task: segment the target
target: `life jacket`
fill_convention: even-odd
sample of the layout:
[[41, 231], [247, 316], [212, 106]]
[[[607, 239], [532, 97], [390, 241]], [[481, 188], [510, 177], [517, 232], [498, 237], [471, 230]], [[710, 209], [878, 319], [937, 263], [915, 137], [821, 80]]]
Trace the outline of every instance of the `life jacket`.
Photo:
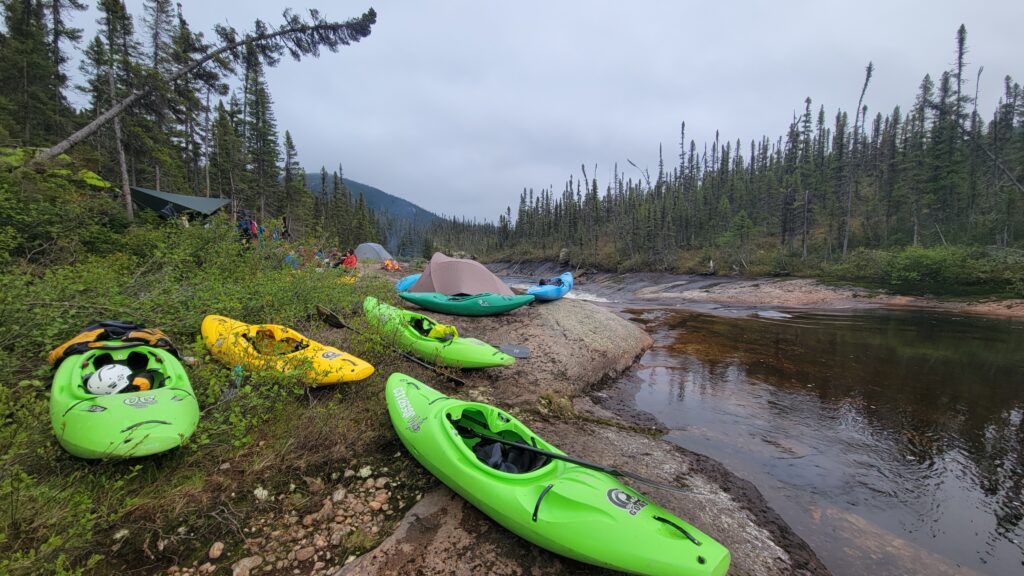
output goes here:
[[140, 324], [123, 321], [104, 321], [87, 328], [81, 333], [57, 347], [48, 356], [48, 362], [55, 368], [67, 357], [96, 349], [112, 349], [139, 346], [148, 346], [167, 350], [176, 357], [180, 356], [167, 335], [158, 329], [149, 329]]

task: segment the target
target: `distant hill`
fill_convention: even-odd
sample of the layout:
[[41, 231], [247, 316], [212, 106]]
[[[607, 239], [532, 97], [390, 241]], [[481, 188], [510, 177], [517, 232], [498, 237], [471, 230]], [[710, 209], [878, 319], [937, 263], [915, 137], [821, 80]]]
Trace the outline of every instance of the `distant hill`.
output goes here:
[[[406, 221], [414, 225], [426, 225], [438, 219], [437, 215], [422, 208], [411, 202], [388, 193], [372, 186], [346, 178], [342, 178], [344, 183], [350, 191], [354, 200], [362, 193], [367, 205], [377, 213], [386, 212], [390, 217]], [[306, 173], [306, 187], [315, 194], [321, 194], [320, 173]], [[327, 182], [328, 191], [333, 187], [333, 175], [328, 175]]]

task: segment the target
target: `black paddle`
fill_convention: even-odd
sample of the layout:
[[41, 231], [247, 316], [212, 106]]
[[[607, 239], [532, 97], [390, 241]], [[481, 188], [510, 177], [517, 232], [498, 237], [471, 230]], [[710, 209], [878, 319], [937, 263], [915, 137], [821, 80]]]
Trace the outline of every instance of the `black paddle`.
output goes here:
[[[694, 491], [653, 481], [629, 472], [601, 465], [541, 449], [525, 444], [484, 433], [466, 426], [458, 425], [453, 422], [456, 427], [478, 437], [532, 452], [549, 458], [563, 461], [606, 473], [612, 476], [627, 478], [659, 489], [679, 493], [695, 495], [704, 495]], [[480, 424], [474, 420], [470, 420]]]
[[[317, 313], [320, 318], [327, 324], [335, 328], [343, 328], [351, 330], [357, 334], [362, 335], [361, 331], [347, 324], [336, 314], [332, 311], [320, 305], [316, 305]], [[466, 382], [459, 378], [441, 371], [437, 367], [422, 361], [419, 359], [396, 348], [391, 348], [407, 359], [426, 368], [430, 369], [459, 386], [464, 386]]]
[[506, 344], [497, 346], [499, 351], [519, 359], [526, 359], [530, 357], [530, 351], [527, 346], [519, 344]]

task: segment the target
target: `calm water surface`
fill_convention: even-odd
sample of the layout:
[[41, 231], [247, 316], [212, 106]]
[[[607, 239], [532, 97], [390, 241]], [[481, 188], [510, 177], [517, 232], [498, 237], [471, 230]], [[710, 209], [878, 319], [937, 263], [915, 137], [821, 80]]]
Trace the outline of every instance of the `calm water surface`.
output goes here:
[[769, 502], [837, 575], [930, 574], [1024, 574], [1024, 323], [932, 313], [877, 310], [852, 314], [786, 313], [767, 318], [732, 318], [685, 312], [634, 312], [656, 339], [656, 345], [623, 384], [636, 392], [636, 404], [672, 430], [667, 439], [716, 459], [758, 486]]

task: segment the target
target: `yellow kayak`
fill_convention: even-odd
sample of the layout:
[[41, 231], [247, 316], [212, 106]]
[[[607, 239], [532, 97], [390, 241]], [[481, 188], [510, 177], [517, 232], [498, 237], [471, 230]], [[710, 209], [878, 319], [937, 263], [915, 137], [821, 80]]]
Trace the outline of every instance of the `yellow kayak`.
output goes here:
[[251, 370], [275, 370], [283, 373], [304, 370], [305, 378], [312, 387], [364, 379], [374, 372], [373, 366], [361, 359], [337, 349], [314, 341], [295, 331], [283, 326], [267, 324], [252, 325], [217, 315], [207, 315], [202, 322], [201, 331], [205, 344], [213, 356], [228, 365], [238, 365]]

